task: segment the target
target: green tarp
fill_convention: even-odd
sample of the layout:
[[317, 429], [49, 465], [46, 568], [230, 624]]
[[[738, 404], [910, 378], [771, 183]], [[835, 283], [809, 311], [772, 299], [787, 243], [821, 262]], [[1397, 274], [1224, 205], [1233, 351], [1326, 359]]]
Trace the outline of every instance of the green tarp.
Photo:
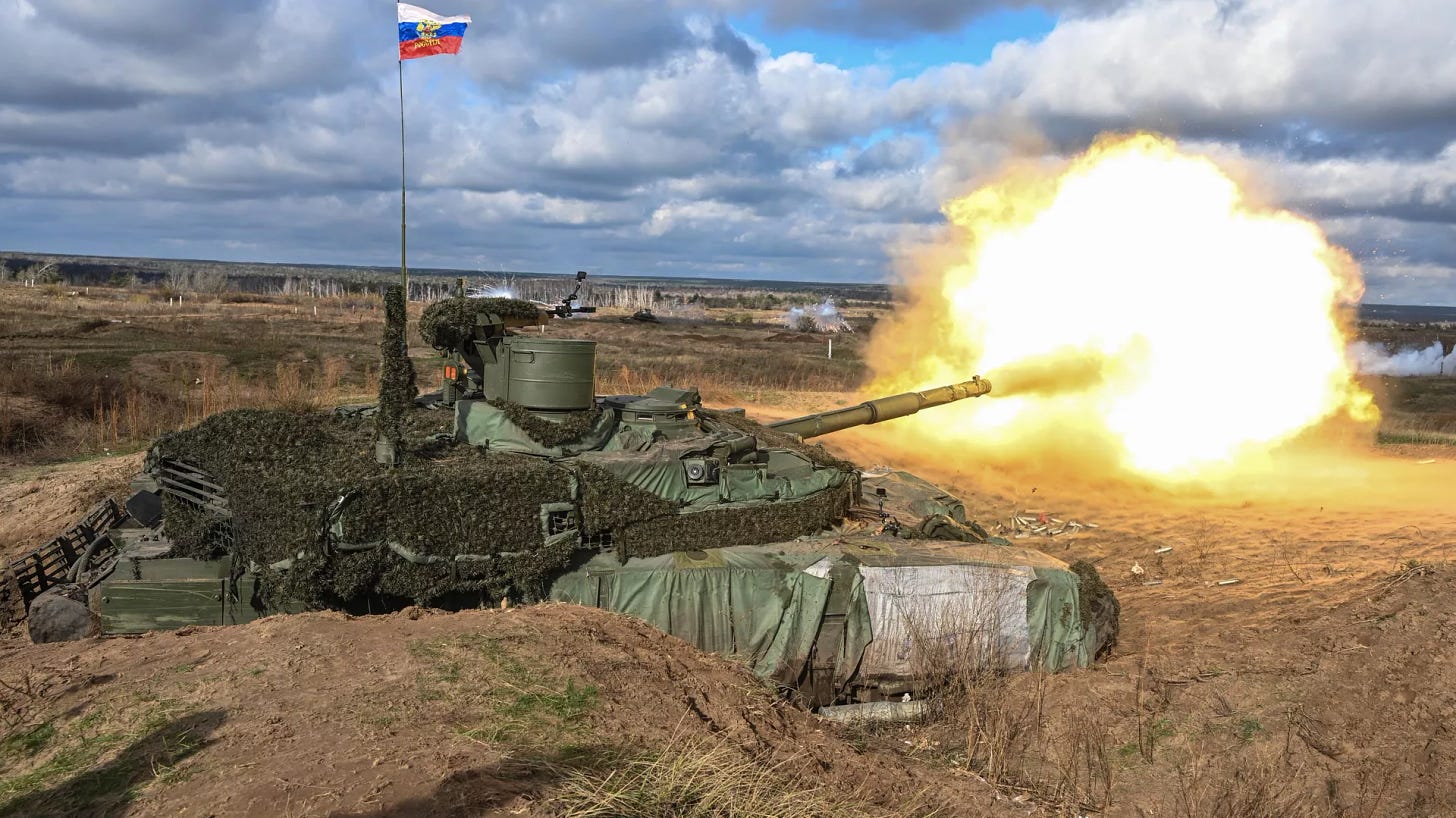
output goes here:
[[[1010, 668], [1040, 667], [1054, 671], [1088, 664], [1095, 650], [1094, 635], [1079, 620], [1079, 580], [1061, 562], [1041, 553], [1015, 548], [954, 543], [889, 541], [878, 538], [847, 538], [673, 553], [623, 562], [603, 554], [553, 583], [551, 598], [632, 615], [705, 650], [740, 659], [760, 675], [791, 687], [801, 679], [815, 647], [835, 651], [836, 682], [841, 686], [855, 673], [859, 684], [907, 677], [917, 669], [916, 649], [927, 639], [940, 645], [957, 641], [968, 647], [992, 646]], [[835, 580], [852, 583], [848, 594], [832, 594]]]
[[[759, 549], [737, 548], [669, 554], [629, 560], [625, 565], [606, 554], [554, 582], [551, 599], [597, 607], [634, 616], [703, 649], [741, 660], [761, 675], [790, 685], [798, 681], [813, 647], [831, 590], [831, 581], [803, 571], [822, 555], [782, 555]], [[856, 666], [870, 631], [867, 609], [861, 605], [847, 613], [854, 626], [846, 631], [852, 635], [837, 647], [836, 667]]]

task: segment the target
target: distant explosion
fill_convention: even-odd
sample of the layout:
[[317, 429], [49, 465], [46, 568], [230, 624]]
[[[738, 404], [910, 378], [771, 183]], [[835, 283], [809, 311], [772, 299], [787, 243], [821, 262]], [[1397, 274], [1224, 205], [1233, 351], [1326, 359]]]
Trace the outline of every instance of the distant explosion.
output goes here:
[[1374, 375], [1405, 376], [1456, 375], [1456, 349], [1449, 352], [1439, 339], [1425, 348], [1409, 347], [1391, 353], [1380, 345], [1365, 341], [1357, 341], [1351, 344], [1349, 353], [1358, 371], [1362, 374]]
[[833, 299], [827, 298], [820, 304], [808, 307], [793, 307], [783, 314], [782, 319], [788, 328], [804, 331], [826, 333], [853, 332], [848, 322], [839, 311]]
[[1100, 138], [1086, 153], [1055, 169], [1042, 165], [1013, 169], [998, 181], [942, 206], [952, 228], [949, 242], [924, 253], [907, 279], [912, 302], [878, 329], [869, 353], [877, 392], [922, 387], [983, 374], [995, 385], [997, 400], [969, 402], [915, 418], [978, 455], [1062, 457], [1171, 481], [1227, 475], [1312, 426], [1342, 413], [1363, 422], [1375, 419], [1370, 396], [1355, 383], [1340, 317], [1363, 291], [1359, 270], [1348, 254], [1330, 245], [1316, 225], [1290, 213], [1250, 205], [1235, 182], [1209, 159], [1185, 153], [1166, 137], [1140, 134]]

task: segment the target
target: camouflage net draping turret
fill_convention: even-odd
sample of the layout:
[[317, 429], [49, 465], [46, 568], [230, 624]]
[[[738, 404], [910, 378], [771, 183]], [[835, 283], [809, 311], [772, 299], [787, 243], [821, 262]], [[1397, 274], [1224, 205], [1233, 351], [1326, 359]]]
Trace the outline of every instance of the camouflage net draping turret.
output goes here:
[[767, 502], [761, 505], [709, 509], [686, 514], [674, 514], [654, 517], [629, 524], [618, 530], [614, 537], [622, 557], [652, 556], [678, 551], [781, 542], [821, 531], [843, 520], [851, 505], [853, 488], [851, 480], [842, 485], [800, 500]]
[[435, 302], [426, 307], [419, 320], [419, 332], [422, 339], [436, 349], [453, 350], [472, 337], [478, 314], [482, 312], [497, 314], [503, 318], [529, 322], [537, 319], [541, 313], [540, 307], [530, 301], [508, 298], [476, 298], [452, 297]]
[[[449, 590], [478, 589], [498, 596], [514, 589], [540, 589], [545, 578], [563, 566], [569, 554], [543, 552], [540, 505], [571, 500], [570, 473], [542, 459], [483, 451], [464, 446], [439, 448], [429, 436], [448, 430], [449, 413], [417, 410], [405, 417], [402, 441], [411, 455], [400, 468], [389, 469], [373, 461], [369, 421], [275, 411], [241, 410], [213, 416], [194, 428], [165, 437], [156, 444], [156, 455], [180, 458], [206, 471], [225, 491], [231, 519], [226, 521], [164, 494], [166, 530], [180, 554], [204, 558], [219, 556], [229, 546], [243, 559], [261, 566], [294, 560], [285, 580], [274, 588], [282, 597], [308, 603], [336, 602], [375, 592], [426, 601]], [[351, 495], [348, 541], [396, 543], [417, 554], [451, 557], [463, 553], [527, 552], [524, 556], [463, 563], [464, 577], [451, 565], [415, 564], [399, 558], [385, 547], [324, 557], [323, 536], [330, 504], [343, 495]], [[227, 537], [215, 536], [219, 526], [227, 531]]]
[[588, 433], [600, 420], [603, 410], [599, 407], [584, 411], [566, 413], [559, 421], [546, 420], [519, 403], [497, 398], [486, 399], [489, 405], [502, 411], [510, 421], [532, 440], [544, 446], [552, 447], [578, 440]]

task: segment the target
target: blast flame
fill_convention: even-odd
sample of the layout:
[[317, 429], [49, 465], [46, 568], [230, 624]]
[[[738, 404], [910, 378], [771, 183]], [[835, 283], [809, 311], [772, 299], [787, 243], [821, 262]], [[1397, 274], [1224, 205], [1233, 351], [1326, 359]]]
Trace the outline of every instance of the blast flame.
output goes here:
[[1084, 462], [1091, 451], [1104, 463], [1147, 476], [1179, 480], [1229, 472], [1336, 414], [1371, 420], [1371, 399], [1353, 380], [1339, 316], [1362, 292], [1359, 270], [1348, 254], [1330, 245], [1317, 225], [1287, 212], [1257, 207], [1246, 201], [1237, 183], [1209, 159], [1183, 152], [1165, 137], [1139, 134], [1100, 138], [1088, 151], [1060, 169], [1024, 168], [943, 207], [954, 241], [934, 251], [910, 282], [911, 304], [880, 327], [870, 349], [876, 391], [917, 388], [985, 374], [999, 398], [949, 407], [959, 414], [918, 416], [943, 439], [947, 431], [974, 451], [1014, 456], [1058, 449]]

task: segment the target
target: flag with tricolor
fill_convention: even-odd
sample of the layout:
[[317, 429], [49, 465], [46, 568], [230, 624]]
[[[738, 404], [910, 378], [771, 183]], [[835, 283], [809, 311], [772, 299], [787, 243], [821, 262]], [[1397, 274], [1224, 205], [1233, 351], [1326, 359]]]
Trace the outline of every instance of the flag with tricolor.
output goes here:
[[439, 54], [454, 54], [459, 51], [464, 33], [471, 20], [470, 16], [442, 16], [417, 6], [398, 2], [399, 50], [400, 61]]

